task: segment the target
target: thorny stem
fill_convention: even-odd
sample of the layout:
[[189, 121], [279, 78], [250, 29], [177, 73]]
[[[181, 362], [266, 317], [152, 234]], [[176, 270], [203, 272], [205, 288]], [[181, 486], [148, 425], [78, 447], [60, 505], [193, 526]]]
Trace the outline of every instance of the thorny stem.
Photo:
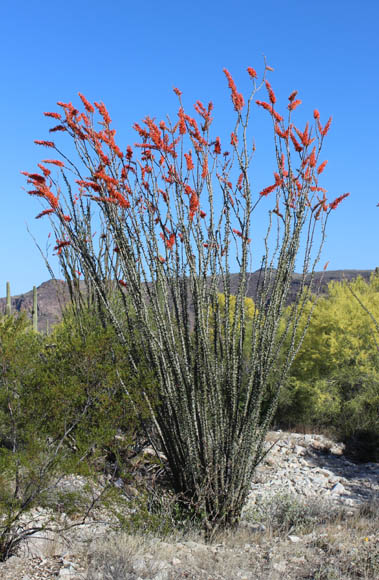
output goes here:
[[[325, 164], [317, 168], [322, 143], [331, 122], [322, 127], [316, 110], [314, 138], [308, 126], [301, 132], [292, 124], [292, 113], [299, 103], [292, 94], [289, 98], [288, 126], [275, 109], [276, 98], [265, 76], [270, 69], [265, 63], [264, 77], [257, 89], [254, 69], [248, 69], [254, 86], [244, 112], [244, 100], [227, 70], [227, 77], [237, 118], [231, 138], [233, 155], [222, 153], [220, 140], [210, 138], [212, 105], [195, 104], [201, 125], [184, 111], [179, 90], [175, 89], [180, 105], [177, 124], [144, 118], [143, 125], [134, 124], [141, 142], [122, 153], [115, 142], [108, 113], [103, 104], [95, 104], [101, 116], [101, 130], [94, 128], [94, 107], [81, 95], [85, 110], [82, 114], [70, 104], [61, 104], [63, 115], [60, 122], [74, 140], [80, 164], [69, 162], [70, 171], [76, 176], [76, 195], [63, 167], [61, 171], [69, 195], [59, 197], [49, 189], [54, 184], [45, 166], [43, 175], [27, 174], [33, 193], [47, 200], [57, 236], [56, 248], [66, 278], [72, 283], [75, 270], [81, 271], [123, 344], [128, 344], [128, 334], [138, 341], [158, 382], [158, 405], [144, 393], [168, 461], [174, 489], [194, 508], [211, 536], [217, 528], [237, 524], [255, 468], [263, 456], [264, 439], [278, 402], [279, 393], [306, 331], [297, 329], [324, 239], [326, 218], [347, 194], [328, 204], [324, 190], [317, 183]], [[276, 163], [275, 182], [253, 197], [249, 169], [252, 153], [248, 133], [253, 97], [266, 84], [270, 103], [256, 101], [272, 115]], [[270, 211], [253, 317], [248, 320], [245, 299], [248, 292], [252, 217], [258, 206], [274, 191], [276, 205]], [[304, 254], [300, 290], [283, 332], [278, 325], [288, 301], [291, 279], [301, 247]], [[119, 292], [126, 312], [126, 325], [120, 322], [111, 297], [111, 287]], [[231, 268], [238, 263], [238, 283], [232, 299]], [[138, 357], [132, 349], [127, 351], [133, 369], [138, 370]], [[315, 256], [310, 266], [317, 230], [321, 230]], [[220, 306], [219, 293], [224, 294], [224, 307]], [[70, 214], [63, 213], [62, 197]]]

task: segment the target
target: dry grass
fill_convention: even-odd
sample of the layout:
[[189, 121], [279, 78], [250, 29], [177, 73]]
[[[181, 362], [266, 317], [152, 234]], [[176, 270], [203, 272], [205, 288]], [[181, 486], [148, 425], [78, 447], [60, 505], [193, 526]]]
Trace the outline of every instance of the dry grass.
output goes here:
[[236, 531], [220, 534], [212, 544], [206, 544], [199, 533], [192, 529], [162, 540], [151, 535], [133, 534], [115, 535], [109, 539], [96, 543], [89, 554], [88, 580], [135, 580], [139, 579], [178, 580], [184, 578], [196, 580], [321, 580], [374, 580], [379, 578], [379, 557], [378, 542], [379, 512], [378, 503], [366, 504], [357, 514], [343, 510], [331, 512], [328, 504], [307, 507], [295, 500], [283, 502], [283, 497], [272, 500], [270, 509], [258, 511], [255, 515], [255, 522], [239, 527]]

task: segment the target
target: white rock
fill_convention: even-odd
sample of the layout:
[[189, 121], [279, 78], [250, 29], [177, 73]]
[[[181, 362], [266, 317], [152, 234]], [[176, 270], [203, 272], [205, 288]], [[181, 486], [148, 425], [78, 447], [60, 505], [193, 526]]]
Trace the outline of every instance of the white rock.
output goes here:
[[301, 538], [295, 535], [289, 535], [288, 538], [292, 543], [297, 543], [301, 541]]
[[296, 455], [304, 455], [306, 451], [305, 447], [299, 445], [295, 445], [293, 449], [294, 453], [296, 453]]
[[331, 453], [335, 455], [340, 456], [343, 454], [343, 448], [342, 448], [338, 446], [332, 446], [330, 450]]
[[332, 487], [331, 492], [331, 493], [338, 494], [345, 493], [346, 491], [345, 487], [340, 483], [338, 482]]
[[133, 571], [136, 573], [143, 573], [147, 572], [147, 568], [146, 563], [144, 558], [135, 558], [133, 561]]
[[282, 573], [286, 571], [287, 566], [287, 562], [285, 561], [281, 561], [277, 563], [274, 563], [272, 567], [273, 567], [274, 570]]
[[327, 469], [323, 469], [323, 468], [318, 470], [318, 473], [324, 476], [329, 478], [330, 477], [334, 477], [334, 473], [331, 471]]

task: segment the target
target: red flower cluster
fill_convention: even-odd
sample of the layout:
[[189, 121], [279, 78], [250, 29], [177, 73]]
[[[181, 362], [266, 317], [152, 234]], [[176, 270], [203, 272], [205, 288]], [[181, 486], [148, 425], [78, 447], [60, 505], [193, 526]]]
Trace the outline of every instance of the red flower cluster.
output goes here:
[[271, 104], [258, 100], [256, 100], [256, 104], [269, 111], [271, 115], [272, 113], [273, 115], [273, 109]]
[[296, 151], [296, 152], [300, 153], [303, 149], [303, 148], [296, 139], [291, 129], [290, 132], [289, 132], [291, 140]]
[[260, 196], [266, 196], [279, 187], [283, 184], [283, 179], [276, 173], [274, 173], [275, 181], [275, 183], [265, 188], [260, 192]]
[[56, 241], [56, 245], [53, 250], [57, 250], [57, 254], [59, 255], [62, 253], [62, 249], [65, 247], [70, 245], [71, 243], [70, 241], [66, 240], [61, 240], [57, 239]]
[[288, 140], [289, 136], [289, 131], [291, 130], [287, 129], [286, 131], [282, 131], [280, 127], [277, 123], [275, 123], [274, 128], [275, 133], [280, 137], [286, 140]]
[[249, 75], [252, 79], [256, 79], [257, 78], [257, 74], [255, 70], [255, 69], [251, 68], [253, 67], [249, 67], [248, 66], [247, 71]]
[[111, 119], [107, 110], [104, 104], [105, 103], [100, 102], [100, 103], [95, 102], [94, 104], [103, 118], [106, 125], [110, 125], [111, 123]]
[[232, 146], [236, 146], [238, 143], [238, 139], [237, 135], [233, 132], [231, 134], [231, 144]]
[[53, 112], [46, 112], [43, 114], [47, 117], [55, 118], [60, 120], [61, 119], [61, 115], [59, 113]]
[[329, 204], [329, 208], [332, 209], [336, 209], [341, 202], [347, 197], [351, 194], [350, 193], [346, 193], [338, 197], [332, 202]]
[[[126, 212], [120, 214], [123, 218], [149, 212], [149, 222], [161, 229], [165, 248], [171, 251], [176, 242], [183, 239], [184, 232], [179, 233], [173, 219], [173, 195], [183, 194], [189, 225], [197, 214], [202, 219], [207, 215], [200, 207], [200, 197], [203, 187], [209, 184], [213, 168], [221, 168], [217, 177], [224, 193], [225, 212], [238, 207], [242, 196], [247, 195], [247, 178], [241, 173], [233, 187], [228, 169], [232, 158], [226, 150], [221, 159], [221, 138], [208, 138], [213, 106], [211, 102], [206, 106], [197, 100], [194, 106], [197, 121], [186, 113], [181, 101], [181, 90], [173, 88], [180, 100], [177, 120], [156, 122], [150, 116], [133, 125], [139, 137], [135, 146], [141, 154], [135, 159], [131, 145], [124, 154], [115, 142], [115, 131], [110, 128], [111, 118], [103, 102], [92, 104], [79, 92], [83, 112], [79, 112], [71, 103], [57, 103], [63, 110], [62, 114], [47, 111], [44, 116], [59, 120], [60, 124], [52, 128], [51, 132], [67, 131], [74, 139], [89, 174], [76, 180], [80, 193], [73, 193], [74, 204], [83, 195], [96, 202], [107, 205], [105, 211], [114, 212], [116, 207]], [[325, 168], [327, 161], [318, 165], [319, 147], [311, 145], [316, 140], [320, 144], [330, 128], [331, 118], [322, 127], [319, 112], [314, 109], [315, 130], [307, 123], [302, 131], [290, 122], [286, 124], [283, 118], [275, 109], [277, 99], [270, 83], [264, 80], [268, 95], [267, 102], [257, 100], [256, 104], [269, 112], [274, 127], [277, 163], [274, 183], [262, 189], [259, 195], [263, 198], [278, 189], [276, 206], [273, 212], [281, 216], [280, 210], [297, 207], [298, 199], [305, 199], [313, 213], [314, 219], [318, 219], [320, 212], [335, 209], [348, 194], [341, 196], [328, 205], [324, 191], [318, 184], [318, 177]], [[41, 173], [25, 174], [34, 188], [28, 193], [44, 197], [50, 206], [36, 218], [56, 212], [62, 224], [70, 221], [71, 217], [62, 213], [58, 197], [52, 193], [51, 170], [39, 163]], [[234, 81], [228, 70], [224, 69], [235, 111], [240, 114], [245, 104], [243, 95], [238, 92]], [[289, 120], [292, 113], [302, 102], [297, 98], [297, 91], [293, 91], [288, 99]], [[295, 174], [290, 160], [293, 148], [301, 160]], [[230, 139], [232, 147], [237, 148], [240, 117]], [[66, 168], [62, 159], [44, 159], [44, 164]], [[55, 148], [54, 142], [38, 140], [37, 145]], [[251, 66], [246, 70], [253, 81], [257, 78], [257, 72]], [[64, 240], [56, 245], [58, 252], [68, 243]], [[100, 116], [100, 129], [94, 125], [94, 117]], [[325, 196], [315, 204], [315, 199], [321, 190]], [[232, 229], [235, 235], [244, 239], [241, 230]], [[171, 231], [165, 228], [163, 224], [170, 224]], [[285, 204], [281, 199], [281, 193], [285, 194]], [[157, 256], [157, 260], [164, 262], [164, 258]]]
[[319, 120], [320, 116], [319, 112], [316, 109], [314, 112], [314, 117], [317, 122], [317, 126], [321, 136], [326, 136], [330, 128], [332, 120], [332, 117], [329, 118], [325, 126], [323, 128]]
[[44, 163], [53, 164], [59, 167], [64, 167], [64, 163], [62, 161], [58, 160], [55, 160], [45, 159], [41, 161]]
[[169, 238], [165, 240], [165, 244], [167, 248], [167, 249], [171, 250], [173, 247], [176, 241], [176, 238], [175, 233], [172, 233], [169, 237]]
[[213, 103], [209, 102], [207, 110], [204, 106], [200, 101], [197, 101], [194, 106], [195, 109], [198, 114], [203, 118], [205, 122], [203, 126], [202, 127], [203, 132], [207, 131], [213, 119], [212, 118], [210, 114], [213, 109]]
[[83, 95], [79, 92], [78, 94], [86, 110], [90, 113], [94, 113], [95, 110], [91, 103], [86, 99], [84, 95]]
[[207, 156], [205, 156], [203, 162], [202, 173], [201, 175], [202, 179], [205, 179], [208, 174], [208, 160]]
[[302, 102], [301, 100], [295, 100], [289, 103], [291, 104], [288, 105], [288, 109], [291, 111], [295, 110]]
[[190, 199], [190, 206], [189, 217], [190, 221], [192, 221], [194, 216], [199, 210], [200, 205], [199, 201], [199, 197], [195, 191], [192, 191]]
[[311, 139], [310, 137], [309, 130], [309, 123], [307, 122], [306, 126], [303, 132], [302, 132], [295, 127], [294, 128], [301, 141], [303, 146], [307, 147], [313, 143], [315, 139], [316, 138]]
[[[27, 172], [20, 172], [27, 177], [27, 183], [32, 184], [35, 189], [30, 190], [27, 192], [31, 195], [35, 195], [43, 198], [47, 200], [52, 210], [49, 214], [58, 209], [59, 205], [58, 197], [55, 196], [51, 190], [52, 183], [50, 179], [48, 186], [47, 184], [45, 176], [37, 174], [31, 174]], [[39, 217], [43, 217], [40, 214]]]
[[188, 154], [184, 153], [184, 158], [185, 156], [187, 169], [189, 171], [194, 169], [194, 165], [192, 157], [192, 153], [191, 150]]
[[50, 214], [54, 212], [55, 210], [51, 208], [52, 209], [47, 209], [38, 214], [35, 218], [35, 219], [39, 219], [44, 216]]
[[243, 109], [245, 102], [244, 104], [244, 99], [242, 94], [237, 92], [237, 89], [234, 81], [229, 71], [225, 68], [224, 67], [223, 71], [228, 80], [228, 85], [231, 90], [231, 96], [234, 107], [237, 112], [239, 112]]
[[55, 144], [54, 143], [50, 141], [40, 140], [34, 140], [34, 143], [38, 145], [54, 148], [55, 146]]
[[270, 102], [274, 105], [276, 102], [276, 97], [273, 91], [270, 83], [266, 80], [265, 83], [269, 96]]
[[322, 136], [326, 136], [326, 135], [328, 132], [331, 124], [332, 118], [333, 117], [330, 117], [323, 129], [321, 131]]
[[221, 145], [220, 138], [218, 137], [216, 137], [216, 140], [214, 144], [214, 153], [217, 154], [221, 154]]

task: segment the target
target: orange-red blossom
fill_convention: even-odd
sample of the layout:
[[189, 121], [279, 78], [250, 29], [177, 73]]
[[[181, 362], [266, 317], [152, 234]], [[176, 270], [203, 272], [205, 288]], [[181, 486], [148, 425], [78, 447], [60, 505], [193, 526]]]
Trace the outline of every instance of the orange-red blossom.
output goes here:
[[338, 206], [343, 200], [344, 199], [350, 195], [350, 193], [346, 193], [338, 197], [332, 202], [329, 204], [329, 208], [332, 209], [336, 209]]
[[[125, 153], [126, 165], [124, 161], [124, 155], [114, 141], [115, 131], [109, 128], [111, 121], [108, 111], [103, 103], [94, 103], [95, 107], [79, 92], [80, 98], [87, 113], [94, 113], [96, 108], [103, 119], [101, 131], [95, 131], [91, 117], [75, 109], [71, 103], [58, 103], [64, 110], [66, 118], [53, 131], [64, 130], [68, 126], [78, 138], [88, 141], [98, 156], [98, 162], [88, 178], [77, 180], [81, 194], [85, 188], [93, 200], [104, 203], [113, 204], [125, 209], [130, 208], [130, 202], [124, 195], [133, 193], [127, 183], [129, 170], [137, 176], [138, 164], [132, 162], [133, 150], [129, 145]], [[137, 123], [133, 126], [141, 138], [142, 143], [135, 144], [143, 151], [141, 158], [143, 163], [138, 162], [142, 177], [142, 187], [149, 192], [148, 178], [152, 171], [155, 151], [160, 155], [154, 163], [159, 163], [162, 168], [161, 178], [170, 184], [180, 184], [189, 197], [189, 222], [198, 213], [203, 218], [206, 214], [200, 208], [199, 194], [189, 186], [185, 179], [175, 171], [175, 160], [178, 156], [175, 147], [187, 133], [198, 158], [201, 163], [200, 174], [203, 179], [208, 176], [208, 147], [213, 146], [213, 155], [221, 154], [221, 144], [218, 136], [215, 141], [208, 143], [207, 133], [211, 120], [212, 102], [206, 107], [198, 100], [194, 108], [204, 121], [201, 130], [194, 119], [188, 116], [181, 105], [178, 114], [179, 119], [174, 127], [167, 127], [163, 121], [158, 125], [148, 116], [143, 121], [146, 127], [140, 127]], [[315, 148], [309, 153], [307, 149], [313, 141], [308, 122], [302, 132], [291, 124], [286, 128], [282, 117], [274, 109], [276, 98], [270, 83], [265, 81], [269, 102], [256, 100], [257, 104], [269, 112], [274, 122], [274, 131], [281, 139], [285, 139], [288, 147], [289, 140], [300, 157], [302, 172], [301, 176], [293, 179], [299, 194], [305, 184], [311, 191], [320, 190], [314, 173], [321, 174], [327, 164], [326, 160], [316, 169], [317, 157]], [[39, 163], [42, 174], [26, 174], [35, 188], [28, 193], [43, 197], [48, 201], [50, 208], [40, 213], [37, 218], [50, 214], [59, 209], [58, 198], [50, 190], [46, 182], [51, 170]], [[275, 183], [266, 187], [260, 192], [260, 196], [266, 196], [284, 184], [283, 178], [288, 177], [282, 153], [278, 166], [280, 175], [275, 173]], [[228, 70], [224, 69], [231, 92], [231, 98], [235, 109], [239, 114], [244, 106], [243, 94], [238, 93], [235, 83]], [[331, 125], [331, 118], [322, 127], [319, 112], [315, 108], [313, 115], [322, 138], [326, 135]], [[317, 210], [335, 209], [348, 194], [340, 196], [327, 206], [325, 197]], [[117, 179], [110, 174], [115, 155], [121, 160], [121, 179]], [[295, 90], [289, 97], [288, 109], [293, 112], [300, 103]], [[184, 154], [187, 171], [195, 169], [191, 150]], [[165, 239], [165, 247], [171, 251], [176, 241], [176, 235], [171, 233]], [[43, 163], [64, 167], [63, 161], [56, 159], [44, 159]], [[55, 148], [53, 141], [35, 140], [38, 145]], [[231, 136], [231, 146], [238, 147], [238, 136], [233, 132]], [[48, 111], [45, 116], [61, 120], [62, 115]], [[257, 78], [257, 72], [249, 66], [247, 70], [251, 79]], [[56, 248], [59, 252], [68, 243], [61, 241]], [[168, 190], [164, 192], [160, 190], [164, 199], [168, 204]], [[102, 148], [105, 144], [111, 151], [107, 155]], [[236, 189], [241, 189], [242, 180], [240, 175]], [[232, 230], [237, 236], [243, 237], [239, 230]], [[177, 89], [173, 89], [179, 98], [182, 93]], [[63, 219], [69, 222], [71, 218], [62, 214]], [[280, 215], [278, 205], [274, 211]], [[159, 216], [154, 219], [157, 224], [160, 220]], [[167, 167], [167, 173], [163, 172], [163, 166]], [[314, 187], [308, 183], [314, 179]], [[232, 205], [233, 200], [228, 193]]]
[[244, 99], [242, 94], [237, 92], [237, 89], [234, 81], [229, 71], [225, 68], [224, 67], [223, 71], [228, 80], [228, 84], [230, 89], [231, 89], [231, 97], [234, 107], [237, 112], [239, 112], [243, 109], [245, 102], [244, 104]]

